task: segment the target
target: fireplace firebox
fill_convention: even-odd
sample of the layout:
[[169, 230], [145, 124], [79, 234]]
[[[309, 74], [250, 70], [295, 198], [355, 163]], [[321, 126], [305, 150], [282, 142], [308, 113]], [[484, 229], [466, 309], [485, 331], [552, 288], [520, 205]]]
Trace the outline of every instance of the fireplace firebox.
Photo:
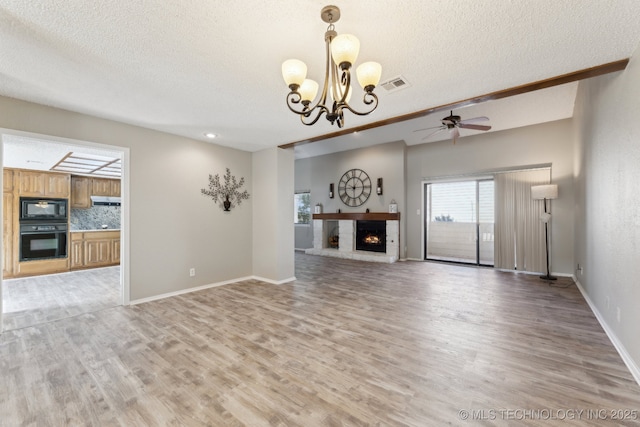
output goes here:
[[386, 253], [386, 221], [382, 220], [358, 220], [356, 223], [356, 250]]

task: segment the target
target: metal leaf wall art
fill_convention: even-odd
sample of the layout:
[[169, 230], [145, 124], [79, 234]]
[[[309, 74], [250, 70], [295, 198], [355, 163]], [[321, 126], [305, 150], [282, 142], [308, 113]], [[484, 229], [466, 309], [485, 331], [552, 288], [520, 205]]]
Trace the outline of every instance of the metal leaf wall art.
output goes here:
[[210, 197], [225, 211], [229, 211], [233, 207], [239, 206], [243, 200], [247, 200], [250, 196], [247, 190], [241, 192], [240, 189], [244, 184], [245, 180], [242, 176], [238, 182], [235, 176], [232, 176], [229, 168], [226, 168], [226, 172], [223, 178], [223, 183], [221, 183], [219, 174], [209, 175], [209, 189], [201, 189], [201, 193], [206, 196]]

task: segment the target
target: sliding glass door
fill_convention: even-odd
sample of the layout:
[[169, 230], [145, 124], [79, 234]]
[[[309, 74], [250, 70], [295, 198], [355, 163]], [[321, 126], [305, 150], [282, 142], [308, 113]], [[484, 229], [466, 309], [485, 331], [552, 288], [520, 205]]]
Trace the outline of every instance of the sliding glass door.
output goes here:
[[494, 262], [494, 184], [493, 179], [480, 179], [464, 181], [429, 183], [425, 187], [425, 259], [493, 266]]

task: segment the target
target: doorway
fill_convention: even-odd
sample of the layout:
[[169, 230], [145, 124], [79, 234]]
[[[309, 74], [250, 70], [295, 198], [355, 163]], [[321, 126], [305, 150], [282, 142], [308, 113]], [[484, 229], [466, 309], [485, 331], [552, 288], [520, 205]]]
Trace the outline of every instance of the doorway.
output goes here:
[[[126, 203], [128, 191], [128, 181], [126, 177], [126, 165], [128, 161], [128, 148], [3, 130], [1, 135], [3, 168], [24, 171], [60, 172], [91, 176], [91, 172], [60, 169], [69, 163], [69, 153], [77, 153], [86, 157], [83, 167], [99, 158], [112, 157], [121, 162], [118, 184], [122, 192], [122, 206], [108, 214], [109, 221], [98, 221], [112, 230], [120, 229], [120, 238], [114, 242], [114, 256], [120, 259], [121, 264], [97, 268], [75, 270], [23, 277], [15, 275], [0, 280], [0, 331], [18, 329], [119, 305], [128, 304], [128, 257], [124, 255], [128, 250], [128, 239], [126, 235], [127, 211]], [[69, 228], [67, 253], [71, 256], [73, 232], [82, 231], [75, 227], [73, 211], [69, 205]], [[81, 220], [91, 217], [103, 218], [91, 208], [74, 217]], [[8, 218], [9, 209], [3, 209], [4, 238], [6, 237], [8, 224], [15, 222], [16, 218]], [[6, 204], [13, 199], [5, 196], [2, 201]], [[15, 235], [10, 237], [13, 243], [17, 242]], [[95, 229], [106, 228], [99, 225]], [[10, 251], [3, 251], [4, 256]]]
[[494, 183], [493, 178], [482, 178], [469, 180], [442, 182], [428, 182], [424, 184], [425, 216], [425, 245], [424, 252], [426, 260], [442, 261], [487, 266], [494, 266]]

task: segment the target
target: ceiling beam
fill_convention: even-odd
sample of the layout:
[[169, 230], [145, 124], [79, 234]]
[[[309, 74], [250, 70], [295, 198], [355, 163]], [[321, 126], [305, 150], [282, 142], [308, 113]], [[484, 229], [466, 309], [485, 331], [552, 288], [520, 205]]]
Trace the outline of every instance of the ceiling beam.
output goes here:
[[284, 149], [337, 137], [344, 135], [376, 128], [422, 117], [443, 110], [451, 110], [474, 104], [505, 98], [585, 79], [624, 70], [629, 62], [629, 58], [624, 59], [577, 71], [550, 78], [478, 96], [471, 98], [421, 110], [411, 113], [382, 120], [353, 128], [343, 129], [339, 131], [326, 134], [281, 145], [278, 147]]

